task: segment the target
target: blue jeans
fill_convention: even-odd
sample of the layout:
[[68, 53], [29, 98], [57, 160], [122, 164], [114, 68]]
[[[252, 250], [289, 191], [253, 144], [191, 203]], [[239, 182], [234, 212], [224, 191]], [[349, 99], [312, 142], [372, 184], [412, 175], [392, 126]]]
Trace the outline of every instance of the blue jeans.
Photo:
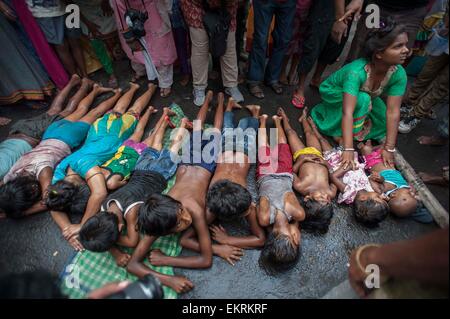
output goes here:
[[222, 142], [222, 151], [227, 151], [232, 150], [236, 152], [242, 152], [246, 155], [253, 154], [256, 152], [257, 134], [259, 127], [259, 120], [253, 117], [247, 117], [240, 120], [237, 129], [246, 135], [240, 137], [242, 138], [237, 138], [234, 122], [234, 112], [224, 112], [224, 120], [222, 134], [223, 137]]
[[[273, 84], [278, 82], [280, 76], [283, 60], [290, 41], [292, 36], [292, 26], [296, 10], [296, 0], [288, 0], [284, 3], [280, 3], [275, 0], [253, 0], [254, 18], [254, 34], [252, 50], [250, 54], [250, 63], [247, 82], [251, 84], [256, 84], [260, 83], [265, 79], [266, 84]], [[274, 43], [272, 55], [265, 71], [265, 65], [267, 53], [269, 32], [273, 16], [276, 18], [275, 28], [272, 34]]]

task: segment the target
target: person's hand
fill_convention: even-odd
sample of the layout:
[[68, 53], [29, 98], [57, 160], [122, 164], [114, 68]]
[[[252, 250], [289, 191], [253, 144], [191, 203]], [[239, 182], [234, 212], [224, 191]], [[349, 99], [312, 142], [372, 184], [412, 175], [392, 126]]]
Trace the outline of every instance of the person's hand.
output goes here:
[[382, 154], [382, 159], [385, 167], [387, 167], [391, 168], [395, 167], [394, 160], [394, 153], [390, 152], [385, 149], [383, 149]]
[[69, 244], [77, 251], [83, 251], [85, 250], [81, 243], [80, 242], [78, 238], [78, 236], [74, 236], [68, 240]]
[[355, 21], [358, 21], [361, 16], [361, 12], [363, 8], [363, 0], [354, 0], [345, 8], [345, 14], [337, 21], [350, 21], [353, 16]]
[[236, 247], [228, 245], [217, 245], [215, 249], [216, 249], [216, 254], [223, 259], [233, 266], [234, 266], [236, 262], [241, 260], [241, 258], [244, 254], [243, 249]]
[[341, 44], [343, 37], [347, 36], [348, 32], [348, 26], [346, 21], [341, 21], [339, 20], [334, 23], [331, 33], [331, 37], [335, 43], [336, 42], [337, 44]]
[[165, 262], [165, 259], [167, 256], [159, 250], [158, 249], [156, 250], [152, 250], [148, 258], [149, 262], [154, 266], [164, 266], [168, 263]]
[[121, 281], [123, 282], [110, 283], [98, 289], [96, 289], [90, 292], [87, 296], [88, 299], [104, 299], [125, 289], [131, 282], [127, 281]]
[[187, 292], [193, 289], [194, 287], [193, 283], [191, 281], [184, 277], [180, 276], [171, 276], [167, 281], [167, 286], [171, 288], [177, 292], [178, 294]]
[[[365, 281], [368, 275], [359, 266], [356, 257], [358, 249], [355, 249], [352, 253], [350, 257], [348, 273], [349, 275], [349, 281], [351, 286], [360, 297], [363, 298], [367, 297], [372, 291], [372, 289], [370, 289], [366, 286]], [[367, 261], [365, 264], [364, 262], [366, 254], [373, 250], [379, 248], [374, 247], [370, 247], [363, 250], [360, 255], [360, 263], [363, 268], [367, 266]]]
[[81, 225], [79, 224], [71, 224], [63, 229], [62, 233], [63, 237], [67, 240], [69, 240], [74, 236], [78, 235], [80, 231], [81, 227]]
[[355, 158], [354, 151], [345, 151], [342, 153], [341, 164], [341, 168], [345, 170], [349, 168], [353, 170], [355, 170], [357, 169], [357, 165], [355, 162]]
[[299, 225], [291, 224], [289, 225], [290, 229], [290, 233], [293, 240], [293, 243], [297, 246], [299, 246], [300, 242], [301, 235], [300, 230], [298, 226]]
[[112, 16], [114, 12], [110, 5], [108, 0], [103, 0], [101, 4], [101, 8], [103, 12], [104, 16]]
[[226, 231], [221, 225], [217, 226], [216, 227], [215, 225], [210, 227], [211, 234], [213, 239], [214, 240], [219, 243], [224, 245], [228, 244], [228, 241], [229, 237]]
[[120, 253], [115, 256], [114, 255], [117, 266], [124, 268], [128, 265], [129, 260], [131, 259], [131, 255], [130, 255], [126, 253]]
[[369, 175], [369, 180], [371, 180], [378, 183], [384, 183], [384, 178], [377, 172], [372, 172], [370, 176]]

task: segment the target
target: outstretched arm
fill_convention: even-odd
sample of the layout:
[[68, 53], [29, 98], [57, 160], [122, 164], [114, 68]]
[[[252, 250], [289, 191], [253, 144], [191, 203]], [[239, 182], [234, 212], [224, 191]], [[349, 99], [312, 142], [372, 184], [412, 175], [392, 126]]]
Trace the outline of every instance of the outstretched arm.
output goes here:
[[184, 268], [190, 268], [194, 269], [201, 268], [209, 268], [212, 264], [212, 243], [206, 220], [206, 215], [202, 212], [192, 213], [193, 221], [193, 227], [198, 237], [198, 246], [200, 254], [201, 255], [185, 257], [172, 257], [163, 255], [160, 251], [152, 251], [150, 258], [151, 265], [159, 266], [163, 265]]

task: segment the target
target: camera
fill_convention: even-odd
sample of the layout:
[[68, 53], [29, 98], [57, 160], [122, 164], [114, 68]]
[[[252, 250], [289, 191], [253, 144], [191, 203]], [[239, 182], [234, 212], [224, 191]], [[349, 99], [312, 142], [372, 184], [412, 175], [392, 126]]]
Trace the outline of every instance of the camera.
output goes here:
[[135, 282], [129, 285], [123, 290], [110, 296], [106, 299], [163, 299], [164, 295], [161, 283], [158, 279], [151, 275], [147, 275]]
[[144, 25], [148, 17], [148, 12], [142, 12], [138, 10], [129, 8], [126, 12], [124, 16], [126, 24], [128, 25], [130, 29], [124, 33], [124, 36], [127, 41], [137, 39], [145, 36], [146, 34]]

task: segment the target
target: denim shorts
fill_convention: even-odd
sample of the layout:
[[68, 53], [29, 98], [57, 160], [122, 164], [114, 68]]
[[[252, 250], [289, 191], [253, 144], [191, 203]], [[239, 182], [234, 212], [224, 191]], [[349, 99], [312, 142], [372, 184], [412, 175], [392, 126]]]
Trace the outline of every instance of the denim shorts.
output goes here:
[[140, 156], [137, 162], [134, 171], [147, 171], [156, 172], [162, 175], [168, 181], [176, 172], [178, 167], [178, 163], [174, 162], [175, 155], [171, 153], [168, 149], [163, 149], [162, 151], [158, 151], [152, 148], [147, 148]]

